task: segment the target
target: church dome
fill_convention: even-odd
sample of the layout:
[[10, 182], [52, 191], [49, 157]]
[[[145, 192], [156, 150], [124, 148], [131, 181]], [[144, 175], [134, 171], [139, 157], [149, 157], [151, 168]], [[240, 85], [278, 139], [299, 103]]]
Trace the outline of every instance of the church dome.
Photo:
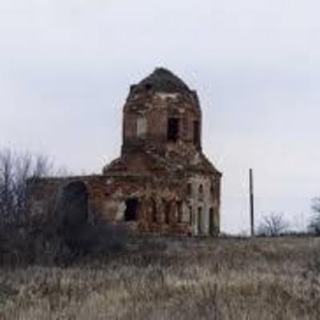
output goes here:
[[134, 94], [143, 91], [149, 91], [151, 90], [155, 92], [172, 93], [193, 93], [184, 81], [183, 81], [172, 72], [164, 68], [156, 68], [154, 72], [150, 75], [137, 84], [132, 86], [132, 93]]

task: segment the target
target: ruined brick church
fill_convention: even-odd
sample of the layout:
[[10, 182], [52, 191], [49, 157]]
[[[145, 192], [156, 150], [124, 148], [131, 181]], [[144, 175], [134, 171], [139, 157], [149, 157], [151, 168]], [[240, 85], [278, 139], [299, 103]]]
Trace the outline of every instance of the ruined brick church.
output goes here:
[[48, 202], [54, 200], [56, 212], [63, 212], [67, 219], [78, 219], [92, 223], [108, 223], [124, 225], [139, 232], [164, 234], [205, 235], [215, 236], [219, 234], [220, 226], [220, 186], [221, 174], [206, 157], [202, 151], [202, 114], [197, 93], [189, 88], [182, 80], [166, 69], [158, 68], [149, 76], [136, 85], [132, 85], [123, 109], [122, 144], [120, 157], [104, 167], [101, 174], [97, 175], [59, 178], [42, 178], [37, 180], [30, 193], [30, 210], [33, 217], [44, 217], [48, 211]]

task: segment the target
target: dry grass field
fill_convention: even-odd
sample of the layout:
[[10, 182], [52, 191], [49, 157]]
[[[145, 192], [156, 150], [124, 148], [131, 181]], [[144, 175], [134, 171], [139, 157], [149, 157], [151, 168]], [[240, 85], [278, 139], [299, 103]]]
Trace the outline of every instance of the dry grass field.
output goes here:
[[231, 239], [206, 240], [196, 239], [159, 239], [146, 240], [132, 245], [123, 252], [100, 258], [86, 257], [67, 267], [32, 266], [0, 269], [0, 319], [24, 319], [28, 320], [61, 319], [77, 319], [81, 320], [100, 319], [226, 319], [291, 319], [320, 319], [320, 238], [288, 238], [243, 240]]

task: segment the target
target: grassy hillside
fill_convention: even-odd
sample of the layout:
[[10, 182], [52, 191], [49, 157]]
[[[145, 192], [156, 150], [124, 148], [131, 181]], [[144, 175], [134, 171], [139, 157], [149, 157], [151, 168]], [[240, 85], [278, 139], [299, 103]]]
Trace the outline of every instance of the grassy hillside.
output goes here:
[[67, 267], [30, 266], [13, 269], [0, 269], [0, 319], [78, 319], [82, 320], [97, 319], [257, 319], [320, 319], [320, 239], [312, 238], [279, 238], [272, 239], [237, 240], [233, 239], [206, 240], [194, 239], [146, 239], [138, 243], [133, 244], [123, 253], [102, 258], [87, 257]]

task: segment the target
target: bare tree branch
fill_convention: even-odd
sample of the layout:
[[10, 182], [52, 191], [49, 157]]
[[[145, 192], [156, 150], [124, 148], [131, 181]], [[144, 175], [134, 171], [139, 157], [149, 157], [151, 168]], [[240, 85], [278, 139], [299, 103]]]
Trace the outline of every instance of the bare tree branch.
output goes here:
[[11, 150], [5, 149], [0, 155], [0, 212], [2, 216], [6, 218], [10, 213], [12, 209], [13, 203], [13, 191], [14, 183], [13, 174], [14, 176], [13, 169], [14, 165], [13, 164], [13, 156]]
[[258, 228], [258, 233], [259, 235], [272, 236], [278, 236], [282, 233], [285, 232], [288, 227], [288, 222], [284, 219], [283, 214], [279, 213], [272, 213], [263, 217]]
[[19, 153], [8, 149], [0, 151], [0, 223], [15, 223], [18, 221], [25, 221], [27, 213], [27, 185], [39, 178], [50, 175], [54, 175], [53, 163], [47, 156], [41, 155], [33, 155], [27, 152], [23, 153]]
[[308, 228], [311, 233], [318, 235], [320, 235], [320, 198], [314, 198], [312, 202], [312, 206], [311, 206], [314, 213], [315, 214], [311, 217], [310, 222]]

